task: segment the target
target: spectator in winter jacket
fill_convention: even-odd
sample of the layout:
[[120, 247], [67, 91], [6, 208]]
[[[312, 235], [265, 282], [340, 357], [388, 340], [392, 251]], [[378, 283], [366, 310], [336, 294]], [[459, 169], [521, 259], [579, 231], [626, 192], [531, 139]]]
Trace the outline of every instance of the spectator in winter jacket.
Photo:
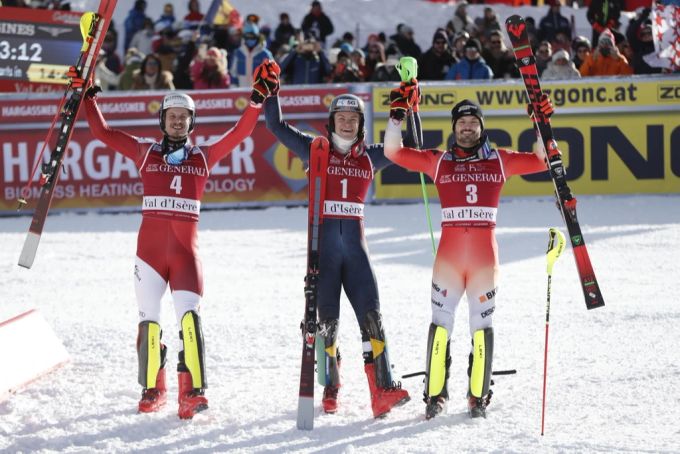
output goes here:
[[458, 2], [456, 8], [453, 18], [446, 24], [446, 31], [450, 42], [459, 32], [465, 32], [469, 34], [475, 34], [477, 30], [473, 20], [468, 14], [467, 11], [468, 1], [463, 0]]
[[129, 44], [129, 48], [136, 48], [145, 55], [149, 54], [153, 52], [152, 43], [155, 37], [155, 31], [153, 21], [147, 17], [144, 21], [144, 28], [136, 33], [132, 38]]
[[464, 31], [456, 34], [453, 39], [451, 43], [453, 56], [459, 61], [463, 59], [465, 55], [464, 47], [467, 42], [470, 38], [470, 34]]
[[539, 76], [542, 75], [543, 71], [547, 68], [548, 63], [551, 61], [553, 52], [550, 42], [546, 41], [542, 41], [538, 46], [535, 53], [535, 57], [537, 69]]
[[189, 13], [183, 17], [183, 22], [184, 20], [183, 27], [184, 29], [197, 30], [204, 17], [204, 16], [200, 11], [200, 4], [198, 0], [189, 0], [188, 7]]
[[586, 58], [591, 52], [591, 44], [588, 38], [582, 36], [578, 36], [572, 40], [573, 61], [576, 68], [580, 70], [581, 65], [582, 65]]
[[484, 10], [483, 17], [475, 19], [475, 25], [477, 29], [478, 33], [478, 37], [485, 42], [489, 39], [490, 33], [494, 30], [500, 30], [502, 29], [495, 11], [492, 7], [485, 7]]
[[167, 28], [171, 28], [174, 26], [176, 19], [174, 13], [174, 5], [171, 3], [166, 3], [163, 8], [163, 12], [159, 18], [155, 23], [156, 30], [162, 30]]
[[230, 77], [227, 71], [227, 64], [226, 51], [223, 51], [216, 47], [210, 47], [207, 51], [204, 48], [200, 48], [190, 67], [191, 77], [194, 89], [211, 89], [228, 88], [230, 84]]
[[320, 43], [310, 36], [303, 41], [299, 42], [297, 46], [287, 55], [281, 63], [281, 73], [286, 75], [291, 84], [315, 84], [322, 83], [332, 74], [332, 68], [324, 50], [321, 47]]
[[593, 29], [591, 42], [595, 45], [598, 41], [599, 35], [606, 29], [613, 29], [618, 27], [621, 13], [623, 9], [623, 0], [591, 0], [586, 16]]
[[581, 78], [581, 75], [570, 58], [568, 51], [562, 49], [553, 54], [551, 62], [548, 63], [547, 67], [540, 78], [546, 80], [564, 80], [577, 79]]
[[553, 46], [558, 32], [563, 32], [568, 39], [568, 42], [571, 41], [571, 25], [568, 19], [561, 14], [561, 0], [549, 0], [545, 3], [550, 5], [550, 8], [546, 16], [545, 16], [540, 20], [538, 30], [538, 39], [550, 41]]
[[230, 69], [230, 73], [232, 77], [232, 82], [241, 87], [247, 87], [253, 84], [252, 76], [254, 69], [267, 59], [273, 60], [273, 56], [269, 50], [264, 47], [259, 31], [259, 27], [255, 24], [251, 22], [245, 22], [243, 29], [243, 41], [240, 47], [235, 50]]
[[279, 48], [283, 45], [289, 45], [291, 37], [295, 36], [295, 27], [291, 24], [290, 19], [288, 13], [280, 13], [280, 23], [276, 28], [274, 32], [274, 40], [270, 47], [270, 51], [274, 54], [276, 54]]
[[174, 90], [173, 78], [172, 74], [168, 71], [161, 69], [161, 60], [154, 54], [150, 54], [145, 57], [139, 69], [133, 72], [131, 90]]
[[393, 81], [398, 82], [401, 80], [400, 75], [396, 67], [399, 62], [399, 58], [395, 55], [391, 55], [387, 57], [386, 62], [377, 64], [372, 78], [371, 80], [375, 82], [380, 82]]
[[366, 54], [365, 63], [365, 80], [369, 81], [373, 80], [373, 76], [375, 72], [377, 65], [382, 64], [386, 61], [385, 52], [382, 43], [376, 40], [368, 45]]
[[580, 72], [583, 77], [590, 76], [605, 76], [628, 75], [632, 74], [633, 70], [629, 65], [627, 60], [619, 51], [615, 44], [613, 34], [607, 28], [599, 35], [598, 44], [594, 52], [588, 56], [580, 68]]
[[334, 27], [330, 18], [322, 11], [322, 7], [320, 2], [316, 0], [312, 2], [310, 11], [303, 19], [301, 26], [303, 33], [307, 36], [314, 36], [318, 42], [320, 42], [322, 47], [325, 48], [326, 42], [326, 38], [334, 32]]
[[426, 51], [418, 60], [418, 65], [419, 71], [418, 78], [422, 80], [444, 80], [451, 66], [457, 63], [457, 59], [453, 56], [448, 45], [448, 38], [444, 29], [439, 29], [434, 34], [431, 48]]
[[129, 11], [124, 23], [125, 31], [125, 36], [124, 47], [126, 51], [130, 46], [130, 42], [135, 34], [136, 33], [144, 28], [145, 19], [148, 19], [145, 13], [147, 5], [146, 0], [137, 0], [134, 4], [133, 8]]
[[106, 33], [101, 49], [105, 52], [105, 66], [111, 71], [116, 74], [118, 74], [122, 71], [123, 67], [121, 59], [116, 50], [116, 45], [117, 43], [115, 31], [109, 29]]
[[397, 34], [390, 36], [390, 42], [387, 47], [386, 54], [398, 54], [401, 56], [410, 56], [418, 59], [422, 53], [421, 49], [416, 43], [414, 39], [414, 30], [406, 24], [400, 23], [397, 27]]
[[458, 80], [493, 79], [493, 73], [491, 69], [485, 62], [481, 55], [481, 45], [479, 41], [473, 38], [466, 43], [464, 48], [465, 52], [464, 58], [455, 65], [451, 67], [446, 77], [446, 80]]
[[120, 76], [118, 87], [119, 90], [130, 90], [133, 84], [133, 79], [135, 71], [139, 69], [145, 57], [145, 55], [141, 53], [135, 48], [130, 47], [126, 53], [124, 69]]
[[191, 30], [182, 30], [177, 34], [181, 44], [177, 47], [175, 63], [173, 71], [173, 82], [177, 90], [189, 90], [193, 89], [193, 82], [191, 78], [191, 64], [197, 51], [196, 41], [199, 37], [199, 33]]
[[492, 70], [495, 79], [512, 78], [519, 78], [519, 72], [515, 63], [515, 58], [512, 52], [505, 45], [502, 32], [498, 30], [494, 30], [490, 34], [488, 41], [482, 52], [482, 56], [487, 64]]

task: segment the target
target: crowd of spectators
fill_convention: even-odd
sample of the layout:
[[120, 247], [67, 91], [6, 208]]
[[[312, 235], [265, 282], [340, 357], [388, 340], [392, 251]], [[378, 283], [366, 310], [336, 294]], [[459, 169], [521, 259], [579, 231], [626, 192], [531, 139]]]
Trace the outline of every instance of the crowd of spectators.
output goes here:
[[[104, 40], [97, 73], [100, 83], [107, 89], [133, 90], [226, 88], [236, 86], [250, 87], [253, 69], [265, 59], [274, 59], [280, 64], [283, 82], [290, 84], [312, 84], [333, 82], [400, 81], [396, 65], [403, 55], [418, 59], [420, 80], [458, 80], [519, 78], [519, 73], [498, 17], [492, 6], [486, 6], [481, 17], [471, 17], [468, 12], [468, 1], [460, 0], [453, 7], [450, 19], [444, 18], [432, 37], [430, 48], [423, 50], [415, 41], [413, 28], [405, 23], [398, 23], [393, 34], [377, 33], [369, 35], [362, 46], [349, 31], [332, 44], [328, 39], [336, 31], [332, 19], [324, 11], [320, 1], [314, 1], [298, 28], [285, 11], [280, 14], [279, 23], [273, 31], [253, 13], [217, 26], [205, 23], [199, 0], [188, 0], [186, 15], [177, 18], [174, 3], [166, 3], [160, 17], [154, 19], [146, 15], [146, 0], [136, 0], [124, 21], [122, 38], [113, 23]], [[640, 7], [636, 16], [625, 30], [620, 30], [620, 14], [624, 7], [623, 0], [590, 0], [587, 17], [592, 26], [592, 37], [574, 36], [572, 22], [562, 14], [563, 0], [544, 0], [548, 11], [537, 23], [529, 16], [526, 20], [540, 75], [545, 79], [573, 79], [581, 77], [661, 73], [662, 69], [649, 66], [642, 57], [654, 51], [649, 7]], [[50, 7], [66, 9], [68, 2], [49, 1]], [[125, 54], [122, 59], [116, 51], [119, 39], [123, 40]]]

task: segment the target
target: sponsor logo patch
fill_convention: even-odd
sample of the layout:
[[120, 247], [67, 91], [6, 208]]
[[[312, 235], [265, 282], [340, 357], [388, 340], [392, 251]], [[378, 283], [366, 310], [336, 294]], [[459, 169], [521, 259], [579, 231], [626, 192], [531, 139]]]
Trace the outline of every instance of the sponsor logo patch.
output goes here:
[[490, 291], [487, 292], [479, 297], [479, 303], [483, 303], [493, 298], [497, 294], [498, 288], [499, 287], [496, 287]]

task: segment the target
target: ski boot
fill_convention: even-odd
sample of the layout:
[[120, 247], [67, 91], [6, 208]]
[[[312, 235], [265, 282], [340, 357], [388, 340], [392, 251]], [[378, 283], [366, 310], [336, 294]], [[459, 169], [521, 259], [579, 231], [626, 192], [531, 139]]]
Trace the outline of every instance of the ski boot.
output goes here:
[[165, 368], [161, 368], [158, 372], [156, 379], [155, 388], [144, 388], [142, 392], [142, 397], [139, 402], [138, 407], [138, 411], [141, 413], [157, 412], [167, 403], [167, 392], [165, 378]]
[[338, 319], [329, 319], [320, 323], [317, 338], [317, 350], [319, 383], [324, 385], [322, 404], [324, 412], [331, 414], [336, 413], [338, 406], [337, 400], [339, 388], [341, 387], [339, 371], [341, 360], [339, 349], [337, 345], [338, 323]]
[[167, 348], [161, 343], [162, 331], [158, 323], [151, 321], [144, 321], [139, 324], [137, 342], [138, 366], [138, 381], [143, 388], [142, 397], [138, 404], [138, 412], [143, 413], [157, 412], [166, 404], [167, 398], [165, 362]]
[[178, 415], [180, 419], [191, 419], [197, 413], [208, 409], [208, 401], [204, 394], [204, 388], [193, 388], [193, 380], [190, 372], [178, 372], [178, 388], [179, 386], [178, 401], [179, 405], [178, 410]]
[[364, 351], [365, 372], [368, 379], [371, 398], [372, 411], [375, 418], [382, 417], [394, 407], [408, 402], [410, 397], [407, 391], [401, 388], [401, 382], [395, 383], [392, 378], [386, 338], [383, 327], [381, 314], [376, 310], [370, 310], [365, 317], [362, 332], [362, 341], [370, 343], [371, 351]]
[[371, 398], [371, 405], [374, 418], [379, 418], [384, 416], [393, 408], [404, 404], [411, 399], [407, 391], [401, 388], [401, 383], [393, 383], [387, 387], [378, 387], [376, 380], [376, 372], [374, 363], [365, 364], [365, 372], [367, 376]]
[[332, 414], [336, 413], [338, 405], [337, 403], [337, 399], [339, 388], [339, 384], [338, 386], [332, 385], [328, 385], [324, 387], [322, 402], [323, 409], [325, 413]]
[[492, 391], [490, 391], [486, 396], [479, 398], [472, 395], [468, 396], [468, 412], [471, 418], [477, 418], [481, 417], [486, 418], [486, 409], [490, 402]]

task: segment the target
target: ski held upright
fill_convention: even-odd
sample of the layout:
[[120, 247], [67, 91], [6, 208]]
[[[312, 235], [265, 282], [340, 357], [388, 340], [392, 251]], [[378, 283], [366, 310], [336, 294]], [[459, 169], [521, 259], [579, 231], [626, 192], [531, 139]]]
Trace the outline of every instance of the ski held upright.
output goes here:
[[320, 262], [319, 252], [326, 183], [326, 179], [330, 148], [327, 138], [323, 137], [316, 137], [310, 145], [310, 153], [308, 174], [309, 179], [308, 234], [307, 265], [307, 272], [305, 278], [305, 308], [302, 329], [303, 340], [298, 409], [297, 416], [297, 428], [301, 430], [312, 430], [314, 423], [315, 350], [315, 344], [317, 328], [317, 299]]
[[512, 45], [517, 64], [525, 86], [533, 112], [532, 117], [537, 134], [543, 145], [546, 152], [546, 163], [553, 182], [559, 209], [566, 224], [575, 259], [581, 285], [587, 309], [594, 309], [605, 305], [595, 274], [580, 227], [576, 209], [576, 199], [573, 195], [567, 183], [566, 173], [563, 163], [561, 153], [554, 138], [549, 116], [542, 114], [540, 107], [540, 102], [543, 95], [541, 88], [535, 58], [529, 40], [524, 19], [518, 15], [512, 15], [505, 21], [506, 29]]
[[[84, 94], [91, 84], [98, 54], [115, 8], [117, 0], [102, 0], [97, 13], [87, 12], [81, 16], [80, 26], [83, 37], [83, 43], [78, 61], [70, 70], [68, 74], [71, 78], [61, 101], [59, 111], [56, 115], [53, 124], [61, 117], [61, 121], [55, 146], [50, 156], [49, 162], [42, 164], [40, 179], [41, 190], [25, 242], [20, 255], [18, 265], [27, 268], [31, 268], [35, 258], [48, 212], [51, 204], [60, 173], [63, 159], [75, 125]], [[26, 200], [20, 199], [20, 207], [26, 204]], [[49, 130], [48, 139], [53, 131]]]

